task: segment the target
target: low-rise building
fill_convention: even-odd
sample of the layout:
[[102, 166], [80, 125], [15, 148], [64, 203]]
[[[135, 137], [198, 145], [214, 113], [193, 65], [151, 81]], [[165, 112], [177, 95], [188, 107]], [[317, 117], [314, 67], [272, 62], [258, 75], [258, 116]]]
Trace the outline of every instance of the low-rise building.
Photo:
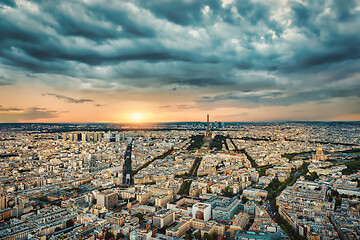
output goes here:
[[152, 222], [153, 225], [159, 228], [163, 228], [163, 227], [171, 225], [175, 220], [175, 213], [172, 211], [168, 209], [163, 209], [155, 214], [153, 217]]

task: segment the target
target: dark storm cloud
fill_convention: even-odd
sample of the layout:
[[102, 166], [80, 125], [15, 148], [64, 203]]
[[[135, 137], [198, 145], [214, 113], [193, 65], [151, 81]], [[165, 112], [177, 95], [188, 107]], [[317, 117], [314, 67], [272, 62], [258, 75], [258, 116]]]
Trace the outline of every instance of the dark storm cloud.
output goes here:
[[16, 5], [15, 1], [13, 0], [2, 0], [0, 4], [0, 8], [1, 8], [3, 4], [3, 6], [15, 7]]
[[158, 17], [163, 18], [176, 24], [185, 25], [195, 25], [199, 24], [202, 20], [202, 11], [205, 6], [211, 7], [211, 9], [216, 11], [221, 8], [221, 1], [215, 1], [211, 0], [201, 1], [196, 0], [184, 1], [174, 1], [170, 0], [160, 1], [149, 1], [143, 0], [139, 2], [143, 7], [150, 10], [154, 14]]
[[220, 94], [213, 97], [202, 97], [198, 102], [208, 103], [215, 102], [227, 101], [229, 100], [234, 101], [244, 107], [249, 106], [249, 107], [268, 106], [288, 106], [299, 103], [305, 103], [313, 101], [316, 101], [320, 103], [327, 103], [326, 99], [341, 98], [354, 97], [358, 97], [359, 95], [358, 89], [350, 88], [352, 89], [323, 89], [308, 91], [301, 91], [291, 94], [287, 94], [283, 92], [270, 92], [272, 91], [254, 92], [249, 93], [243, 92], [231, 92], [224, 94]]
[[49, 96], [53, 96], [59, 99], [62, 99], [70, 103], [79, 103], [90, 102], [94, 102], [94, 100], [88, 99], [77, 99], [70, 97], [68, 97], [63, 95], [52, 93], [47, 93], [42, 95], [44, 95], [44, 96], [48, 95]]
[[235, 84], [231, 81], [226, 79], [208, 78], [194, 78], [192, 79], [180, 80], [172, 82], [180, 85], [188, 85], [201, 87], [214, 86], [232, 85]]
[[[99, 0], [79, 1], [19, 1], [15, 3], [8, 0], [2, 2], [0, 10], [0, 63], [26, 71], [27, 76], [35, 76], [40, 73], [50, 79], [52, 74], [64, 75], [87, 82], [83, 79], [98, 79], [88, 81], [93, 89], [114, 89], [118, 86], [134, 88], [175, 90], [179, 93], [188, 87], [198, 88], [205, 92], [219, 92], [209, 99], [204, 97], [201, 101], [241, 100], [250, 106], [261, 104], [266, 105], [287, 105], [310, 101], [315, 101], [352, 96], [357, 97], [355, 92], [360, 90], [359, 82], [360, 48], [360, 33], [356, 30], [360, 24], [360, 5], [358, 1], [325, 0], [317, 1], [260, 1], [236, 0], [227, 4], [217, 0], [176, 0], [154, 1], [139, 0], [127, 1], [103, 1]], [[76, 99], [56, 94], [48, 94], [69, 102], [78, 103], [93, 101], [89, 99]], [[0, 85], [9, 85], [13, 81], [0, 78]]]

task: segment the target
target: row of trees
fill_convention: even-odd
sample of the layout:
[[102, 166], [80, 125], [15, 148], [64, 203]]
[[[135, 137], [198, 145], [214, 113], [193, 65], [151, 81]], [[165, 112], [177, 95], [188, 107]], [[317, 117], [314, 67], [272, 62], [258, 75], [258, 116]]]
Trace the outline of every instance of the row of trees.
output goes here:
[[299, 235], [297, 231], [283, 218], [280, 215], [278, 211], [278, 207], [276, 205], [276, 197], [289, 185], [291, 185], [295, 183], [295, 182], [299, 177], [308, 173], [308, 163], [303, 163], [303, 164], [298, 170], [299, 174], [296, 175], [293, 173], [282, 183], [276, 178], [273, 179], [266, 189], [268, 191], [268, 195], [267, 198], [270, 202], [271, 207], [276, 211], [275, 219], [280, 226], [287, 234], [292, 240], [302, 240], [307, 239], [304, 237]]
[[222, 135], [216, 135], [213, 139], [211, 143], [210, 144], [210, 149], [214, 149], [214, 147], [216, 151], [218, 151], [222, 150], [222, 145], [226, 143], [226, 137]]
[[189, 176], [197, 176], [197, 172], [201, 162], [202, 158], [200, 157], [196, 157], [196, 158], [192, 166], [192, 167], [189, 172]]
[[315, 172], [313, 172], [309, 175], [305, 175], [305, 179], [309, 181], [313, 181], [317, 179], [318, 178], [319, 178], [318, 174]]
[[193, 180], [185, 180], [181, 186], [178, 192], [178, 194], [183, 195], [189, 195], [189, 191], [192, 181]]
[[342, 173], [345, 175], [350, 175], [350, 174], [358, 172], [360, 169], [360, 159], [358, 158], [357, 160], [345, 163], [344, 163], [347, 167], [347, 169], [342, 170]]
[[107, 231], [105, 234], [105, 240], [118, 239], [116, 240], [124, 238], [124, 236], [121, 232], [116, 235], [116, 239], [115, 236], [112, 232]]
[[170, 149], [164, 153], [159, 156], [158, 156], [154, 158], [150, 161], [147, 162], [140, 167], [133, 171], [133, 175], [134, 175], [141, 170], [147, 167], [153, 162], [158, 159], [163, 159], [169, 155], [173, 150], [173, 148]]
[[190, 146], [186, 149], [188, 150], [191, 150], [198, 149], [203, 145], [204, 141], [204, 135], [195, 135], [191, 136]]

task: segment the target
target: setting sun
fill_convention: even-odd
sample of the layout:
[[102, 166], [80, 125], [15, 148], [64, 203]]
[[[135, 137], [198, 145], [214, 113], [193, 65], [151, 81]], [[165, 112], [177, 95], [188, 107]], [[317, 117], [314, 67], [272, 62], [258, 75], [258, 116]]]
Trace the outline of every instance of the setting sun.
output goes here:
[[131, 115], [131, 119], [135, 122], [141, 122], [143, 119], [143, 114], [139, 113], [135, 113]]

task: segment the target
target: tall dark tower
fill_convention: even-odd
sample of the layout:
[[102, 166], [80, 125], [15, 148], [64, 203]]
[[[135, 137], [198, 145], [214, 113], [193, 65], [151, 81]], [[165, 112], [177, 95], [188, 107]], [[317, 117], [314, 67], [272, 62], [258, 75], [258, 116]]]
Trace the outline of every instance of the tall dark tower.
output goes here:
[[123, 185], [131, 186], [134, 185], [134, 180], [132, 170], [132, 162], [131, 158], [132, 152], [132, 140], [131, 140], [127, 147], [124, 158], [123, 173]]
[[209, 120], [209, 114], [207, 114], [207, 127], [204, 140], [207, 141], [211, 141], [212, 137], [212, 135], [210, 131]]
[[207, 114], [207, 132], [206, 130], [207, 134], [210, 130], [209, 129], [209, 114]]

